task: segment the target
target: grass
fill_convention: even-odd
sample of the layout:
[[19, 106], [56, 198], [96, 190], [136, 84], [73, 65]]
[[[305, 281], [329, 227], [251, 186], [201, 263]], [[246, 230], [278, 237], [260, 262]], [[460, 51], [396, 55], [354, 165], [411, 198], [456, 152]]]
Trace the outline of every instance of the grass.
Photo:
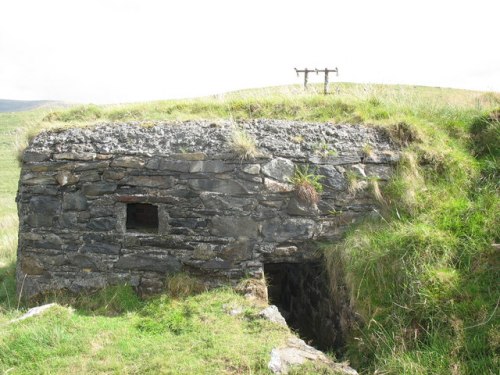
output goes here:
[[231, 140], [230, 142], [232, 150], [243, 160], [252, 159], [260, 155], [260, 153], [257, 148], [255, 139], [244, 130], [242, 129], [234, 129], [231, 135]]
[[294, 185], [295, 192], [298, 198], [304, 202], [309, 204], [314, 205], [318, 203], [320, 199], [320, 195], [323, 190], [323, 186], [319, 181], [324, 178], [324, 176], [317, 174], [316, 171], [310, 171], [308, 165], [303, 166], [297, 166], [295, 169], [294, 174], [289, 181]]
[[[267, 364], [271, 348], [280, 344], [289, 333], [287, 329], [258, 317], [258, 309], [252, 306], [242, 297], [229, 290], [218, 290], [183, 299], [174, 299], [166, 295], [147, 301], [135, 300], [130, 309], [114, 311], [109, 305], [104, 316], [87, 305], [79, 308], [73, 313], [67, 307], [60, 307], [37, 318], [0, 327], [0, 371], [21, 374], [44, 373], [56, 374], [73, 373], [123, 373], [152, 374], [161, 373], [184, 374], [216, 374], [267, 373]], [[243, 306], [244, 312], [239, 316], [231, 316], [225, 312], [224, 306], [229, 304]], [[128, 290], [115, 290], [121, 297], [134, 295]], [[98, 295], [96, 299], [101, 301], [106, 298]]]
[[[55, 296], [62, 306], [74, 306], [74, 314], [61, 306], [55, 314], [7, 326], [1, 324], [21, 313], [15, 297], [14, 268], [17, 232], [15, 196], [19, 172], [15, 147], [42, 129], [93, 124], [100, 121], [138, 121], [147, 126], [156, 120], [182, 121], [189, 119], [232, 119], [275, 118], [311, 121], [365, 123], [384, 127], [389, 135], [405, 149], [394, 177], [383, 187], [376, 181], [366, 181], [381, 204], [378, 220], [372, 219], [353, 229], [343, 243], [330, 246], [325, 254], [331, 271], [344, 274], [359, 321], [347, 345], [347, 358], [363, 374], [496, 374], [500, 365], [498, 262], [499, 224], [498, 164], [499, 124], [496, 109], [500, 108], [500, 94], [436, 88], [406, 86], [361, 85], [344, 83], [335, 85], [335, 95], [322, 96], [322, 85], [312, 85], [307, 93], [299, 86], [252, 90], [193, 100], [169, 101], [113, 106], [85, 106], [50, 112], [42, 110], [0, 115], [0, 371], [12, 373], [212, 373], [265, 373], [270, 348], [283, 340], [288, 333], [255, 318], [255, 308], [227, 289], [187, 297], [196, 287], [182, 288], [189, 283], [170, 280], [171, 295], [141, 302], [126, 288], [104, 291], [99, 294], [71, 299]], [[242, 304], [245, 314], [233, 317], [223, 313], [225, 304]], [[334, 151], [326, 145], [319, 145], [318, 152], [327, 155]], [[364, 156], [370, 156], [370, 147], [363, 147]], [[353, 188], [361, 178], [353, 174]]]

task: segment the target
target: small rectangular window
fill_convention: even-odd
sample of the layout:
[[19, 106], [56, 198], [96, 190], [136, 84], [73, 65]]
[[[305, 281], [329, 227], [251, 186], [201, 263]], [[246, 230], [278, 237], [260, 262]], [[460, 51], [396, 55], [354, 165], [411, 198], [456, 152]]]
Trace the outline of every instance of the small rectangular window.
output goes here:
[[146, 233], [158, 233], [158, 228], [159, 224], [158, 217], [158, 207], [154, 205], [150, 204], [140, 203], [131, 203], [127, 205], [127, 212], [126, 227], [127, 231], [133, 232]]

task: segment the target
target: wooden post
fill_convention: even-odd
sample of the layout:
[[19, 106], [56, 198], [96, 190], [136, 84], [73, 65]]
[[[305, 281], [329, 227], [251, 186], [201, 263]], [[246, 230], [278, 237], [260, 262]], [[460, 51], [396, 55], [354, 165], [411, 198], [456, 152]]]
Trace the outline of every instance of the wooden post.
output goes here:
[[302, 70], [298, 70], [297, 68], [294, 68], [297, 74], [298, 77], [300, 73], [304, 73], [304, 89], [308, 90], [307, 89], [308, 81], [308, 74], [311, 72], [316, 72], [316, 74], [323, 73], [325, 78], [324, 83], [324, 95], [328, 95], [329, 77], [329, 73], [331, 72], [335, 72], [338, 77], [338, 68], [332, 69], [325, 68], [324, 70], [312, 69], [308, 69], [306, 68]]

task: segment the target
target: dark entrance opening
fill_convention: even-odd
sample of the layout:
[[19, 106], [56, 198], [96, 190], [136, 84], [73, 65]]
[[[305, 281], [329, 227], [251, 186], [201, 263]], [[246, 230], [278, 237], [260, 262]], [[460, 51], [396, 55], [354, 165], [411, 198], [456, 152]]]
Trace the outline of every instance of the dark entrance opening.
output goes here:
[[150, 204], [140, 203], [131, 203], [127, 205], [127, 212], [126, 227], [127, 231], [146, 233], [158, 233], [158, 207], [154, 205]]
[[339, 304], [333, 299], [329, 289], [329, 283], [327, 275], [322, 262], [312, 263], [271, 263], [263, 265], [267, 283], [270, 303], [276, 305], [291, 328], [297, 332], [304, 340], [322, 351], [333, 351], [341, 355], [343, 344], [340, 322]]

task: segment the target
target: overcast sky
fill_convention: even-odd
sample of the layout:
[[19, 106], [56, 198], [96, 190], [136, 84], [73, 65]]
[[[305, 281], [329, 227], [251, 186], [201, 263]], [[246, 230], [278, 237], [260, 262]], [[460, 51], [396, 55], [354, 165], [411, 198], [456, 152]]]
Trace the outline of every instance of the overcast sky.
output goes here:
[[[241, 1], [233, 0], [0, 0], [0, 99], [49, 99], [79, 102], [112, 103], [200, 96], [247, 88], [299, 83], [293, 67], [324, 68], [339, 67], [340, 76], [330, 81], [388, 83], [401, 83], [500, 91], [500, 0], [455, 1], [451, 0], [364, 0], [262, 0]], [[311, 82], [320, 82], [322, 78], [313, 76]]]

